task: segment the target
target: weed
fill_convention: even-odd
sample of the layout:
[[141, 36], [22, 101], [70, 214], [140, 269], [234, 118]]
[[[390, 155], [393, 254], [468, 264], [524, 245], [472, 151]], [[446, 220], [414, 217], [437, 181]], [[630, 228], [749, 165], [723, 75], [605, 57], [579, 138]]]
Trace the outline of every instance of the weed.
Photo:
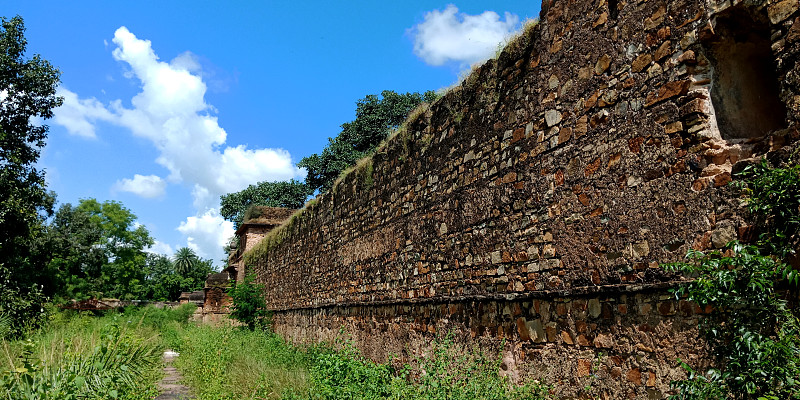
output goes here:
[[185, 378], [187, 384], [192, 386], [199, 400], [279, 399], [285, 391], [305, 392], [307, 385], [307, 366], [306, 355], [283, 341], [279, 336], [269, 332], [258, 330], [253, 331], [227, 326], [220, 327], [198, 326], [188, 325], [180, 329], [181, 342], [175, 348], [181, 355], [175, 362]]
[[7, 399], [137, 399], [158, 394], [154, 383], [160, 375], [160, 360], [163, 343], [159, 339], [157, 331], [145, 321], [145, 316], [112, 313], [103, 317], [93, 317], [65, 313], [57, 316], [50, 324], [24, 341], [2, 342], [2, 349], [7, 363], [0, 379], [0, 388], [6, 389]]

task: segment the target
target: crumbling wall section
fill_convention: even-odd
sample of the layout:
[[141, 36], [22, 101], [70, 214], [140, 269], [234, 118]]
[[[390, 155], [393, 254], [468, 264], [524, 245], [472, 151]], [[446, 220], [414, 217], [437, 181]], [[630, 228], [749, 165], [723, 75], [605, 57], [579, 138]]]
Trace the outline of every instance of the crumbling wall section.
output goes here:
[[[545, 0], [541, 21], [429, 108], [417, 112], [377, 153], [269, 235], [243, 258], [268, 289], [267, 302], [275, 314], [276, 329], [294, 340], [317, 340], [344, 326], [373, 358], [380, 359], [410, 343], [422, 344], [443, 327], [464, 333], [463, 339], [497, 343], [506, 338], [507, 369], [552, 378], [559, 396], [579, 396], [586, 381], [586, 360], [600, 360], [598, 391], [608, 397], [662, 398], [679, 373], [674, 357], [701, 362], [706, 358], [694, 329], [699, 310], [671, 299], [667, 290], [686, 278], [665, 273], [658, 264], [681, 259], [688, 249], [720, 248], [733, 239], [746, 239], [755, 232], [746, 222], [736, 193], [728, 185], [734, 172], [754, 157], [778, 150], [797, 139], [800, 116], [800, 19], [797, 0], [770, 1], [650, 0], [623, 2], [587, 1]], [[730, 132], [715, 108], [735, 109], [723, 75], [748, 76], [752, 71], [729, 70], [742, 62], [719, 56], [719, 43], [753, 40], [737, 33], [731, 19], [745, 18], [759, 36], [753, 53], [772, 57], [756, 71], [778, 88], [764, 93], [783, 106], [768, 117], [775, 122], [754, 135]]]

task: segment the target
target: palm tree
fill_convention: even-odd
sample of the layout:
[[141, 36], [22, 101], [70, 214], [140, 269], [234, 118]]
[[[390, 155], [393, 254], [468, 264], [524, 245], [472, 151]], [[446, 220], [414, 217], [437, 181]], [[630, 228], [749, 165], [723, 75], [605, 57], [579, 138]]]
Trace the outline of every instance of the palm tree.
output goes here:
[[175, 269], [178, 274], [182, 276], [186, 276], [189, 272], [193, 270], [196, 265], [199, 261], [198, 257], [193, 250], [187, 247], [184, 247], [177, 250], [174, 257], [174, 261]]

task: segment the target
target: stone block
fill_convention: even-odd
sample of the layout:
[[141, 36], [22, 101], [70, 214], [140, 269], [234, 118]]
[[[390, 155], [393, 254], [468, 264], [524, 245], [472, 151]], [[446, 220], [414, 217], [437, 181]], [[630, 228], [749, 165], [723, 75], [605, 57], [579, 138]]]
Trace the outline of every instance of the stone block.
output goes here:
[[562, 118], [562, 117], [561, 113], [557, 110], [551, 109], [552, 110], [547, 110], [545, 113], [545, 120], [547, 124], [548, 127], [551, 127], [561, 122]]
[[608, 54], [604, 54], [604, 55], [600, 57], [595, 65], [594, 71], [596, 75], [598, 75], [602, 74], [608, 70], [610, 66], [611, 62], [611, 58]]
[[769, 5], [767, 8], [770, 21], [774, 24], [777, 24], [785, 20], [797, 11], [800, 3], [796, 0], [784, 0]]

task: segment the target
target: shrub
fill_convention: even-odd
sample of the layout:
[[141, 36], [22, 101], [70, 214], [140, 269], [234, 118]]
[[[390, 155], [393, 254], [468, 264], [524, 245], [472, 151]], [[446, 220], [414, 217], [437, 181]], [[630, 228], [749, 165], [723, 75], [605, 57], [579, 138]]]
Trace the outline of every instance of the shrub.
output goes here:
[[[744, 179], [735, 183], [747, 197], [747, 205], [761, 231], [757, 244], [745, 246], [736, 242], [730, 243], [725, 252], [714, 251], [706, 253], [692, 250], [687, 254], [688, 261], [666, 265], [667, 269], [679, 271], [695, 278], [691, 283], [674, 291], [678, 297], [684, 296], [702, 307], [713, 306], [714, 312], [701, 322], [701, 328], [719, 365], [703, 373], [696, 371], [687, 363], [679, 363], [688, 373], [687, 379], [671, 383], [680, 392], [671, 399], [800, 399], [800, 320], [785, 298], [787, 294], [795, 293], [800, 283], [800, 274], [784, 261], [795, 258], [800, 226], [800, 168], [797, 164], [774, 169], [764, 159], [762, 162], [747, 167], [737, 176]], [[779, 285], [784, 287], [780, 290], [775, 289]]]
[[254, 330], [258, 325], [267, 326], [269, 315], [264, 298], [264, 285], [254, 283], [254, 275], [251, 274], [246, 276], [244, 282], [240, 283], [235, 283], [229, 288], [228, 293], [232, 299], [233, 309], [230, 316], [246, 325], [250, 330]]
[[[712, 305], [716, 311], [701, 323], [701, 329], [720, 364], [720, 368], [712, 368], [704, 374], [694, 371], [688, 364], [680, 363], [689, 374], [689, 379], [672, 383], [681, 392], [672, 399], [713, 399], [729, 397], [740, 399], [758, 398], [771, 399], [800, 398], [800, 321], [775, 289], [775, 283], [785, 279], [796, 286], [800, 277], [796, 271], [772, 257], [761, 255], [755, 246], [744, 246], [732, 243], [728, 256], [718, 252], [704, 253], [691, 250], [688, 255], [689, 262], [670, 264], [667, 269], [678, 270], [697, 277], [692, 283], [675, 291], [678, 296], [685, 296], [702, 307]], [[727, 397], [718, 395], [727, 392]]]

